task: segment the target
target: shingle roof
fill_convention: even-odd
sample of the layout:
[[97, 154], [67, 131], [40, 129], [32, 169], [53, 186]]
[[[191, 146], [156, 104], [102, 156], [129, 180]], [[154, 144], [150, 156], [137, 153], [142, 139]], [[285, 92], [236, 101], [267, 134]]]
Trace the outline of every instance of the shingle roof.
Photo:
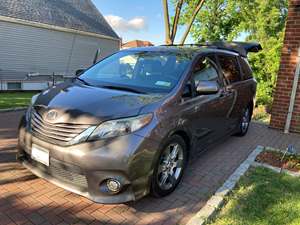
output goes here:
[[118, 36], [110, 26], [102, 15], [91, 1], [92, 0], [0, 0], [0, 15], [3, 16], [41, 23], [88, 32], [109, 36], [115, 38], [119, 38]]

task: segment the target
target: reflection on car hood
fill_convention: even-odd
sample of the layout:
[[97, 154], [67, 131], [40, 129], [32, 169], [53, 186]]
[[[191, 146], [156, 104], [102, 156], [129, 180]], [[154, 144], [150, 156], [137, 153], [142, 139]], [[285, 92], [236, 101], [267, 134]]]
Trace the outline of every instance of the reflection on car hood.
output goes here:
[[146, 105], [160, 100], [164, 96], [159, 94], [151, 95], [145, 95], [132, 93], [124, 91], [113, 90], [89, 86], [83, 85], [76, 83], [69, 82], [67, 83], [63, 83], [53, 87], [41, 93], [37, 99], [34, 105], [35, 110], [45, 119], [47, 120], [47, 115], [51, 110], [56, 112], [56, 118], [51, 118], [54, 120], [47, 122], [58, 123], [87, 124], [98, 124], [105, 120], [134, 116], [138, 115], [139, 111]]

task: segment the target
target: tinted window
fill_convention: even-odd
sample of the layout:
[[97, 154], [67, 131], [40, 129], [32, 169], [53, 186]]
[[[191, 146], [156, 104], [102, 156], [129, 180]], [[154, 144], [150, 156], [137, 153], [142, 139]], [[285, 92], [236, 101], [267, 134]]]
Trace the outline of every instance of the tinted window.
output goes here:
[[238, 64], [235, 56], [221, 55], [219, 55], [219, 59], [220, 65], [224, 75], [226, 82], [229, 84], [240, 81], [241, 79], [239, 68], [239, 66]]
[[195, 66], [193, 72], [193, 79], [195, 83], [195, 86], [197, 86], [200, 81], [217, 81], [218, 79], [218, 74], [217, 70], [212, 61], [212, 60], [207, 57], [200, 59], [196, 65]]
[[183, 73], [191, 63], [192, 55], [190, 54], [171, 52], [138, 51], [121, 51], [99, 62], [84, 73], [84, 74], [79, 77], [92, 85], [99, 86], [108, 86], [127, 87], [146, 92], [158, 92], [162, 93], [169, 92], [178, 82]]
[[252, 76], [252, 71], [247, 59], [243, 58], [240, 58], [240, 63], [244, 79], [250, 79], [254, 76]]

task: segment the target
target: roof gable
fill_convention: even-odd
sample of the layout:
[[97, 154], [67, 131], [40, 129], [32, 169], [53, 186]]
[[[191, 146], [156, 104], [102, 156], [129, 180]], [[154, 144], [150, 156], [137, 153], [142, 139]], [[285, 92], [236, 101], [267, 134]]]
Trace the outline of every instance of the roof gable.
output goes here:
[[90, 0], [0, 0], [0, 15], [34, 22], [62, 27], [72, 29], [88, 32], [104, 35], [115, 38], [119, 38], [118, 36], [110, 26], [102, 15]]
[[122, 47], [125, 48], [141, 47], [154, 46], [151, 42], [147, 41], [138, 40], [134, 40], [123, 44]]

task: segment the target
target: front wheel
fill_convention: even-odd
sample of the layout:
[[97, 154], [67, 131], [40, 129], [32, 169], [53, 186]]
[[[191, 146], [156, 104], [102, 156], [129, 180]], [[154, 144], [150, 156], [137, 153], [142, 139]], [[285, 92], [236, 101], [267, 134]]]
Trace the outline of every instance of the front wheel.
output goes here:
[[242, 118], [239, 125], [239, 131], [235, 134], [238, 136], [245, 136], [247, 134], [249, 127], [251, 119], [251, 115], [252, 113], [250, 107], [247, 107], [244, 111], [242, 117]]
[[173, 192], [179, 183], [182, 177], [187, 161], [187, 147], [185, 142], [179, 135], [174, 135], [167, 140], [166, 143], [161, 151], [158, 161], [156, 165], [152, 179], [151, 188], [151, 194], [156, 197], [162, 197], [167, 195]]

